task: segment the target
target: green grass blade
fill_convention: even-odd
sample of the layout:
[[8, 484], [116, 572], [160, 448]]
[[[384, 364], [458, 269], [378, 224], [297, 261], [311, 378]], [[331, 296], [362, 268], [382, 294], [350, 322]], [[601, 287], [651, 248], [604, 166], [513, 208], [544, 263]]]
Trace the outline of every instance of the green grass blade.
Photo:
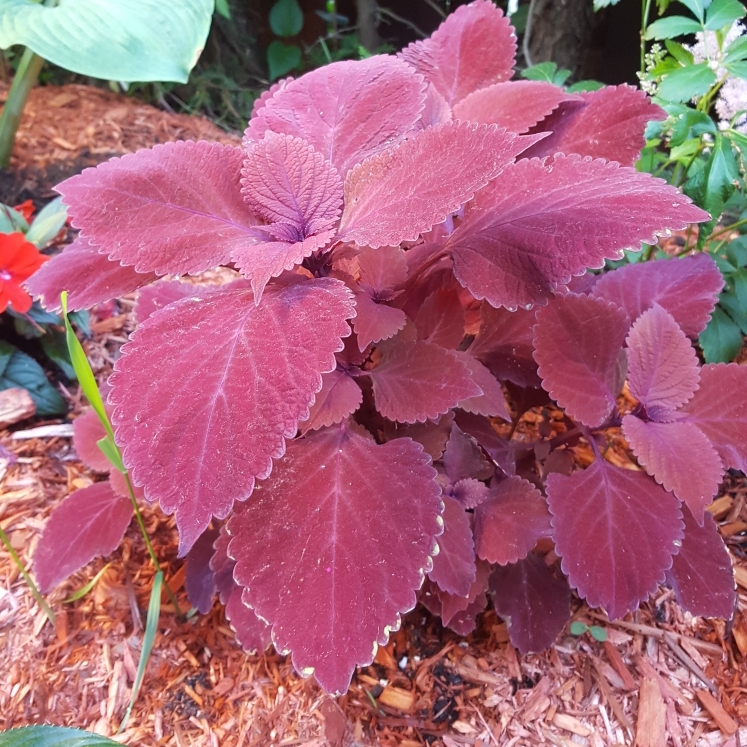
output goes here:
[[111, 561], [104, 565], [98, 573], [87, 583], [68, 597], [63, 600], [63, 604], [71, 603], [80, 599], [89, 593], [106, 571], [111, 565]]

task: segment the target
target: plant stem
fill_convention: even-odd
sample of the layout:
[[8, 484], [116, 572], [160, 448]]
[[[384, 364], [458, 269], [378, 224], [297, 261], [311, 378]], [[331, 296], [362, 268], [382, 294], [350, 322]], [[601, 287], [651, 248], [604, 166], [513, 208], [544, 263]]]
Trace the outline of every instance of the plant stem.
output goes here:
[[0, 167], [8, 169], [17, 130], [20, 124], [23, 111], [31, 89], [35, 84], [45, 60], [26, 47], [22, 57], [0, 117]]
[[55, 624], [55, 616], [51, 609], [42, 596], [34, 582], [26, 570], [21, 560], [13, 548], [7, 535], [4, 530], [0, 527], [0, 538], [8, 551], [24, 579], [32, 594], [41, 608], [42, 608], [53, 627]]
[[645, 75], [645, 57], [646, 49], [645, 34], [648, 24], [648, 19], [650, 11], [651, 0], [642, 0], [642, 14], [640, 38], [640, 71], [641, 75]]

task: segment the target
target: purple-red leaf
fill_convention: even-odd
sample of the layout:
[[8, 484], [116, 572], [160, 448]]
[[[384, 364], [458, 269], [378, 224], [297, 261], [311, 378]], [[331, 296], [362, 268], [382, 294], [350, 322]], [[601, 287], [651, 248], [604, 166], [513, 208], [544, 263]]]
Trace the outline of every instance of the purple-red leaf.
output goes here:
[[724, 284], [723, 276], [712, 259], [706, 252], [680, 259], [660, 260], [629, 264], [600, 276], [591, 292], [595, 296], [612, 302], [625, 311], [631, 323], [656, 302], [677, 321], [687, 336], [696, 338], [706, 327]]
[[97, 472], [109, 472], [113, 466], [98, 446], [98, 441], [105, 438], [107, 434], [95, 410], [89, 409], [73, 421], [73, 444], [80, 459], [91, 469]]
[[434, 461], [440, 459], [444, 452], [454, 419], [454, 412], [447, 412], [436, 421], [430, 420], [405, 426], [395, 423], [391, 423], [390, 430], [386, 431], [386, 441], [395, 438], [409, 438], [421, 444]]
[[384, 347], [381, 363], [374, 369], [366, 372], [372, 379], [377, 411], [391, 420], [408, 423], [423, 422], [427, 419], [435, 419], [457, 405], [462, 400], [482, 394], [482, 390], [473, 382], [469, 368], [452, 352], [433, 344], [421, 341], [412, 342], [396, 340]]
[[273, 624], [273, 639], [279, 651], [291, 650], [295, 669], [306, 676], [313, 671], [319, 684], [329, 692], [345, 692], [356, 665], [371, 664], [378, 644], [386, 643], [389, 629], [398, 624], [400, 613], [412, 609], [439, 532], [440, 493], [429, 458], [418, 444], [403, 438], [380, 445], [343, 425], [317, 432], [289, 444], [285, 458], [277, 463], [270, 477], [250, 501], [239, 508], [229, 522], [231, 556], [236, 557], [235, 579], [246, 588], [244, 598], [260, 616]]
[[361, 290], [355, 294], [356, 304], [356, 314], [352, 324], [357, 336], [359, 348], [362, 353], [372, 343], [391, 338], [404, 328], [408, 318], [402, 310], [385, 304], [379, 304], [371, 298], [367, 291]]
[[349, 173], [345, 181], [345, 205], [340, 225], [340, 238], [344, 241], [375, 247], [399, 244], [404, 241], [416, 239], [472, 198], [475, 192], [497, 176], [512, 160], [530, 144], [529, 140], [493, 126], [478, 125], [466, 122], [450, 122], [423, 130], [396, 146], [363, 162]]
[[493, 470], [480, 449], [475, 439], [464, 433], [456, 424], [452, 424], [449, 438], [443, 456], [443, 462], [446, 473], [453, 484], [467, 478], [487, 479], [492, 476]]
[[44, 264], [24, 283], [32, 296], [39, 298], [44, 306], [53, 311], [60, 311], [60, 298], [62, 291], [68, 290], [68, 309], [72, 311], [90, 308], [94, 305], [125, 295], [157, 279], [154, 273], [139, 273], [131, 266], [123, 266], [107, 257], [85, 239], [78, 238], [60, 253]]
[[394, 57], [379, 55], [360, 61], [343, 61], [326, 65], [306, 74], [275, 93], [249, 122], [244, 141], [247, 147], [270, 131], [298, 137], [306, 141], [328, 160], [343, 178], [353, 166], [400, 141], [412, 130], [423, 109], [425, 97], [425, 82], [411, 67]]
[[39, 589], [45, 593], [98, 556], [105, 556], [113, 552], [119, 545], [132, 518], [133, 508], [129, 499], [115, 494], [107, 480], [82, 488], [69, 495], [52, 513], [44, 529], [34, 556], [34, 568]]
[[448, 349], [456, 349], [463, 340], [465, 332], [465, 314], [457, 292], [452, 289], [440, 289], [429, 295], [423, 303], [418, 312], [415, 321], [419, 339], [439, 345]]
[[705, 507], [712, 502], [723, 476], [723, 467], [717, 452], [703, 433], [691, 422], [671, 422], [667, 423], [645, 422], [632, 415], [626, 415], [623, 419], [623, 433], [639, 462], [653, 478], [667, 490], [672, 491], [681, 500], [687, 504], [698, 524], [702, 524]]
[[571, 591], [565, 578], [556, 578], [543, 559], [531, 552], [526, 558], [518, 562], [495, 568], [489, 580], [490, 593], [496, 612], [506, 621], [511, 642], [522, 654], [541, 651], [550, 647], [561, 632], [570, 618]]
[[364, 247], [357, 256], [360, 273], [360, 285], [371, 291], [372, 295], [392, 290], [407, 278], [407, 259], [404, 251], [398, 246], [375, 248]]
[[519, 477], [511, 477], [497, 483], [490, 491], [489, 497], [475, 509], [475, 545], [478, 556], [489, 562], [504, 565], [516, 562], [526, 557], [535, 546], [539, 538], [551, 536], [550, 516], [544, 496], [529, 482]]
[[568, 93], [563, 89], [544, 81], [520, 80], [499, 83], [473, 92], [454, 107], [454, 118], [461, 120], [466, 120], [484, 124], [495, 124], [512, 132], [524, 133], [555, 109], [562, 101], [582, 101], [580, 96]]
[[512, 77], [516, 45], [516, 37], [508, 19], [490, 0], [477, 0], [468, 5], [462, 6], [449, 15], [430, 38], [410, 44], [398, 54], [419, 71], [452, 106], [472, 92], [500, 81], [508, 80]]
[[486, 298], [493, 306], [503, 305], [510, 308], [546, 302], [557, 288], [590, 267], [601, 267], [605, 258], [619, 259], [623, 250], [643, 242], [654, 243], [658, 234], [668, 229], [679, 230], [689, 223], [707, 220], [708, 214], [696, 207], [675, 188], [647, 174], [599, 160], [593, 161], [558, 154], [550, 165], [534, 158], [510, 165], [467, 206], [465, 218], [446, 243], [454, 260], [454, 276], [478, 299]]
[[570, 295], [559, 297], [536, 313], [537, 323], [535, 330], [535, 358], [539, 366], [538, 371], [543, 387], [561, 407], [565, 408], [569, 416], [589, 426], [600, 426], [614, 407], [625, 378], [625, 354], [622, 348], [629, 323], [623, 311], [607, 302], [587, 296]]
[[664, 572], [671, 567], [672, 553], [676, 551], [683, 536], [683, 524], [678, 500], [644, 473], [616, 467], [597, 457], [590, 467], [568, 477], [555, 473], [548, 475], [546, 485], [556, 551], [562, 559], [562, 569], [571, 584], [590, 605], [603, 607], [611, 618], [618, 618], [637, 607], [664, 579]]
[[241, 149], [216, 143], [181, 141], [157, 146], [105, 162], [65, 181], [56, 187], [69, 209], [72, 225], [113, 260], [132, 266], [140, 273], [154, 272], [160, 275], [196, 273], [228, 262], [232, 250], [256, 243], [258, 220], [241, 196], [239, 181], [244, 154]]
[[460, 401], [458, 405], [461, 409], [474, 414], [489, 417], [499, 417], [509, 422], [511, 421], [511, 417], [507, 409], [505, 397], [501, 385], [489, 370], [480, 362], [468, 352], [457, 351], [456, 354], [460, 360], [466, 364], [470, 371], [473, 381], [483, 391], [482, 395]]
[[451, 121], [453, 118], [451, 109], [445, 99], [430, 82], [426, 92], [425, 105], [417, 125], [421, 129]]
[[350, 333], [346, 322], [354, 313], [350, 291], [339, 281], [327, 278], [268, 288], [259, 307], [244, 280], [194, 299], [188, 297], [167, 307], [144, 322], [124, 348], [110, 380], [113, 389], [109, 399], [116, 407], [113, 418], [118, 442], [123, 446], [124, 460], [137, 484], [145, 485], [148, 500], [158, 500], [165, 513], [175, 512], [180, 533], [180, 554], [186, 553], [214, 516], [226, 518], [235, 500], [245, 500], [252, 492], [255, 480], [269, 476], [273, 460], [283, 455], [286, 439], [295, 435], [299, 419], [306, 419], [315, 394], [322, 388], [321, 374], [335, 369], [334, 352], [343, 348], [340, 338]]
[[486, 500], [490, 494], [489, 488], [485, 484], [474, 478], [465, 478], [455, 483], [452, 487], [451, 494], [453, 498], [459, 502], [462, 507], [467, 509], [474, 508]]
[[[442, 591], [439, 593], [441, 608], [438, 613], [442, 618], [443, 623], [465, 636], [474, 629], [474, 617], [485, 609], [486, 601], [485, 593], [488, 588], [488, 582], [491, 569], [489, 564], [477, 558], [475, 580], [472, 584], [466, 597]], [[462, 633], [459, 628], [463, 627], [464, 623], [453, 625], [460, 619], [459, 612], [467, 612], [466, 619], [462, 618], [467, 624], [467, 629]], [[476, 601], [482, 605], [477, 608], [472, 606]]]
[[309, 419], [299, 425], [302, 433], [328, 426], [341, 422], [356, 411], [362, 402], [363, 394], [361, 389], [358, 385], [345, 371], [338, 368], [333, 371], [322, 375], [322, 388], [316, 395], [315, 403], [311, 406]]
[[467, 597], [476, 576], [475, 555], [475, 548], [469, 516], [464, 509], [454, 498], [444, 495], [442, 499], [444, 503], [443, 523], [444, 527], [443, 534], [438, 538], [439, 552], [433, 557], [433, 567], [428, 575], [442, 590], [452, 594]]
[[693, 615], [730, 619], [733, 615], [736, 598], [734, 579], [734, 573], [728, 552], [720, 535], [716, 523], [710, 514], [705, 514], [705, 520], [702, 526], [698, 526], [692, 516], [684, 512], [685, 531], [681, 549], [674, 557], [672, 566], [666, 575], [666, 581], [675, 591], [678, 604]]
[[197, 540], [187, 555], [185, 565], [185, 589], [190, 602], [200, 613], [206, 614], [212, 609], [216, 588], [215, 574], [210, 565], [211, 559], [214, 555], [214, 543], [219, 535], [219, 529], [207, 529]]
[[456, 421], [459, 427], [475, 439], [495, 463], [508, 477], [516, 474], [516, 452], [512, 442], [500, 437], [491, 424], [486, 418], [463, 412], [456, 412]]
[[192, 296], [199, 296], [203, 293], [213, 291], [216, 286], [201, 286], [177, 281], [167, 281], [163, 280], [142, 288], [138, 293], [134, 311], [136, 323], [139, 325], [153, 313], [176, 301]]
[[643, 404], [651, 417], [657, 419], [657, 413], [664, 414], [680, 407], [691, 398], [698, 387], [700, 376], [697, 356], [691, 343], [673, 317], [655, 302], [652, 307], [641, 315], [631, 328], [627, 338], [628, 354], [628, 380], [630, 393]]

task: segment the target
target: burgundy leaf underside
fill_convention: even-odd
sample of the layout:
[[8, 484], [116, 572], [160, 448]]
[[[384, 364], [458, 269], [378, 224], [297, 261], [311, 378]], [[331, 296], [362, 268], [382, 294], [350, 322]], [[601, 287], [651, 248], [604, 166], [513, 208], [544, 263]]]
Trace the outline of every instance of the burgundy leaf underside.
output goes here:
[[107, 480], [77, 490], [68, 496], [52, 513], [44, 529], [34, 556], [34, 568], [39, 589], [45, 593], [97, 557], [109, 555], [118, 547], [132, 518], [133, 508], [129, 498], [115, 494]]
[[[165, 513], [175, 512], [180, 533], [180, 554], [186, 553], [214, 516], [220, 519], [227, 517], [235, 500], [245, 500], [253, 491], [254, 481], [268, 476], [273, 460], [283, 455], [286, 439], [295, 435], [299, 420], [308, 417], [309, 408], [322, 385], [321, 375], [336, 368], [334, 352], [343, 348], [341, 338], [350, 333], [346, 320], [354, 314], [351, 294], [340, 281], [329, 278], [267, 288], [259, 308], [244, 280], [197, 298], [179, 301], [156, 313], [143, 323], [126, 345], [110, 379], [117, 439], [135, 484], [145, 484], [148, 500], [158, 500]], [[154, 347], [162, 353], [153, 357]]]
[[437, 614], [441, 616], [443, 623], [461, 635], [466, 635], [476, 628], [476, 616], [485, 609], [487, 602], [486, 594], [491, 569], [489, 564], [477, 558], [476, 565], [476, 577], [466, 598], [461, 596], [439, 590], [440, 608]]
[[476, 397], [467, 398], [459, 402], [459, 407], [467, 412], [488, 417], [498, 417], [508, 422], [512, 421], [508, 411], [504, 394], [499, 382], [485, 366], [468, 352], [456, 351], [457, 356], [469, 369], [474, 383], [482, 390], [482, 394]]
[[664, 579], [664, 572], [671, 567], [672, 557], [683, 537], [682, 520], [678, 501], [644, 473], [616, 467], [597, 457], [590, 467], [567, 477], [553, 472], [547, 478], [547, 497], [551, 514], [556, 551], [562, 559], [562, 568], [570, 583], [590, 605], [603, 607], [611, 618], [618, 618], [637, 607]]
[[474, 541], [469, 516], [458, 502], [450, 496], [441, 496], [445, 506], [443, 515], [444, 531], [438, 540], [439, 552], [433, 557], [433, 567], [428, 575], [443, 591], [460, 596], [468, 596], [471, 586], [475, 580], [476, 574]]
[[493, 306], [517, 307], [546, 302], [557, 288], [590, 267], [601, 267], [605, 258], [620, 258], [623, 249], [645, 242], [654, 243], [659, 232], [684, 228], [688, 223], [706, 220], [709, 216], [663, 181], [614, 163], [558, 154], [550, 166], [537, 159], [523, 160], [510, 165], [467, 206], [464, 220], [449, 238], [447, 245], [453, 259], [455, 277], [478, 299], [486, 298]]
[[387, 433], [387, 440], [394, 438], [409, 438], [421, 444], [434, 461], [440, 459], [444, 452], [451, 430], [454, 419], [454, 412], [448, 412], [436, 420], [429, 420], [409, 425], [391, 424], [391, 431]]
[[310, 415], [308, 420], [300, 424], [301, 432], [303, 433], [341, 422], [356, 411], [362, 402], [363, 394], [361, 389], [358, 385], [345, 371], [338, 368], [334, 371], [322, 375], [322, 388], [316, 395], [315, 401], [310, 410]]
[[447, 475], [453, 484], [467, 478], [487, 479], [493, 475], [493, 469], [482, 453], [475, 439], [463, 432], [456, 424], [452, 424], [450, 434], [443, 455], [443, 463]]
[[418, 311], [415, 321], [419, 339], [436, 344], [448, 349], [456, 349], [463, 340], [465, 332], [465, 314], [457, 292], [452, 289], [436, 290], [426, 298]]
[[345, 692], [356, 665], [371, 664], [377, 645], [386, 642], [390, 628], [398, 625], [400, 612], [412, 609], [439, 532], [440, 491], [434, 479], [436, 473], [420, 446], [404, 438], [381, 445], [343, 425], [314, 433], [289, 444], [285, 458], [279, 462], [254, 499], [239, 507], [228, 524], [233, 538], [228, 552], [237, 559], [235, 579], [246, 588], [244, 598], [261, 617], [273, 624], [273, 639], [278, 651], [291, 651], [296, 669], [305, 676], [314, 671], [318, 683], [328, 692]]
[[219, 535], [219, 529], [207, 529], [197, 540], [187, 555], [185, 565], [185, 589], [190, 602], [200, 613], [207, 614], [213, 606], [214, 597], [217, 590], [214, 571], [210, 568], [210, 561], [214, 554], [213, 546]]
[[106, 432], [95, 410], [89, 409], [73, 421], [73, 443], [78, 456], [88, 467], [97, 472], [105, 473], [112, 469], [112, 465], [98, 446], [98, 441], [106, 437]]

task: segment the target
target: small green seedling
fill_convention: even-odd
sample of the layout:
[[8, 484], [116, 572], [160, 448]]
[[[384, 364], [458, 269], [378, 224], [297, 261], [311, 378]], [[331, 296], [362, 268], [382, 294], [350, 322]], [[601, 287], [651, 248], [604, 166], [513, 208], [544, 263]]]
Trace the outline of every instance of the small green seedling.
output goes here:
[[588, 632], [593, 638], [599, 642], [605, 642], [607, 639], [607, 634], [605, 629], [599, 626], [593, 625], [590, 626], [585, 622], [577, 620], [571, 623], [570, 630], [571, 634], [575, 636], [581, 636]]

